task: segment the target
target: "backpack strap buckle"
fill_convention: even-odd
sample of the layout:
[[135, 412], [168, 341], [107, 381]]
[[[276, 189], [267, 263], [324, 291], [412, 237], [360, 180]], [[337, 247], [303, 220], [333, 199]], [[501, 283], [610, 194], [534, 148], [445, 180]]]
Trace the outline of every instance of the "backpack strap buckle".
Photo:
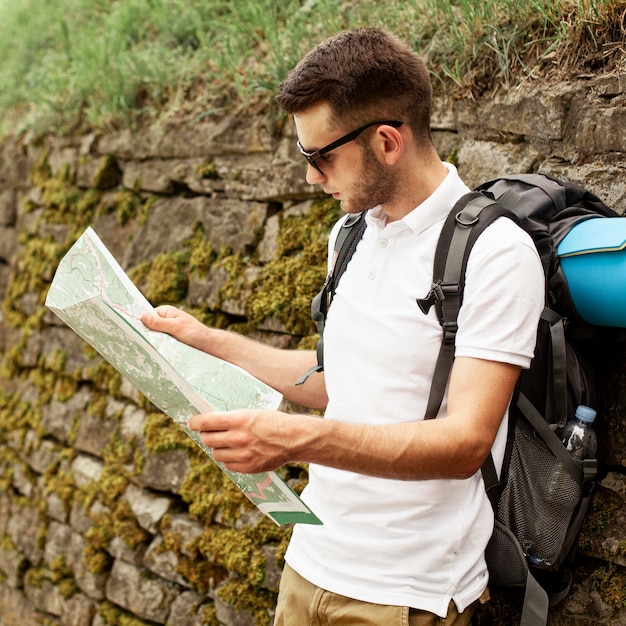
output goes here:
[[460, 289], [459, 282], [453, 282], [447, 283], [442, 281], [438, 281], [431, 284], [431, 288], [427, 295], [423, 298], [417, 299], [416, 301], [420, 309], [424, 314], [428, 314], [429, 310], [433, 305], [442, 303], [448, 296], [458, 296]]

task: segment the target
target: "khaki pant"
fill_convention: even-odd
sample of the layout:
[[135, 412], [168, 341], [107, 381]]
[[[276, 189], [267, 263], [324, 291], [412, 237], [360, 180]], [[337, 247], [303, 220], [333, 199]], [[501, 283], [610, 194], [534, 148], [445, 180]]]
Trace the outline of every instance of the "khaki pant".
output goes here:
[[478, 601], [459, 614], [453, 601], [450, 602], [447, 618], [443, 618], [425, 611], [396, 606], [387, 606], [354, 600], [316, 587], [303, 578], [286, 564], [281, 580], [274, 626], [468, 626]]

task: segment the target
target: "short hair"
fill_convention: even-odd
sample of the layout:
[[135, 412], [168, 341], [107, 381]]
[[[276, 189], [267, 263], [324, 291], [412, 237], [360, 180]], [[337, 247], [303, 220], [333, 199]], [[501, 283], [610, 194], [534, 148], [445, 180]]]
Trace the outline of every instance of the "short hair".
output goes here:
[[316, 46], [292, 69], [278, 89], [276, 101], [288, 115], [301, 112], [320, 102], [329, 102], [335, 123], [341, 127], [358, 126], [377, 119], [398, 119], [410, 126], [416, 139], [431, 141], [430, 128], [430, 115], [432, 96], [432, 87], [429, 73], [424, 63], [412, 49], [389, 31], [381, 28], [358, 28], [343, 31]]

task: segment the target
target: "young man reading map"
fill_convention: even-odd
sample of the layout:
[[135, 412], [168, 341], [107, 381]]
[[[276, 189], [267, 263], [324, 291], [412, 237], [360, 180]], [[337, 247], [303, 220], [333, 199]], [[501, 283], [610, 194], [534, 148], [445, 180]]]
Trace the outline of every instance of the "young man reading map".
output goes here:
[[[486, 597], [488, 575], [483, 553], [493, 529], [493, 515], [479, 469], [492, 448], [496, 465], [501, 464], [506, 434], [508, 405], [521, 369], [530, 365], [544, 293], [542, 269], [532, 239], [509, 219], [499, 219], [482, 234], [470, 254], [449, 385], [437, 419], [423, 420], [442, 333], [434, 309], [424, 315], [415, 302], [430, 291], [435, 247], [442, 225], [455, 202], [469, 190], [451, 164], [440, 161], [430, 135], [431, 86], [427, 69], [411, 49], [385, 30], [366, 28], [342, 32], [317, 46], [289, 73], [279, 90], [276, 101], [294, 120], [300, 150], [307, 162], [306, 180], [339, 201], [345, 214], [366, 213], [367, 228], [337, 288], [324, 333], [324, 371], [311, 375], [302, 386], [293, 383], [317, 361], [315, 351], [282, 351], [234, 333], [206, 327], [187, 313], [169, 306], [157, 307], [155, 315], [143, 315], [145, 325], [241, 367], [301, 406], [326, 409], [324, 417], [271, 410], [241, 410], [194, 415], [188, 423], [220, 462], [238, 473], [273, 470], [288, 462], [310, 463], [310, 481], [301, 497], [324, 523], [320, 526], [297, 524], [286, 555], [275, 620], [277, 626], [380, 624], [387, 625], [468, 624], [477, 602]], [[341, 221], [330, 235], [331, 252]]]

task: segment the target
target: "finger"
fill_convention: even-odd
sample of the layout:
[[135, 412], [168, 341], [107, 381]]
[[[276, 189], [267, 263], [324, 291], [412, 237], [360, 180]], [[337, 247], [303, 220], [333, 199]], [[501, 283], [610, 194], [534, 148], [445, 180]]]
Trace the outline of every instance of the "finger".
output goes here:
[[162, 305], [155, 308], [154, 311], [158, 317], [163, 318], [168, 318], [175, 317], [179, 313], [179, 309], [170, 305]]
[[140, 318], [143, 324], [147, 327], [151, 329], [155, 329], [158, 325], [159, 321], [159, 317], [152, 312], [143, 312]]
[[164, 305], [154, 309], [153, 311], [142, 313], [141, 318], [142, 323], [147, 327], [153, 330], [161, 330], [163, 327], [163, 320], [170, 319], [176, 316], [177, 310], [173, 307], [169, 305]]
[[228, 432], [224, 431], [199, 431], [199, 437], [201, 441], [207, 448], [211, 449], [214, 459], [216, 453], [221, 454], [230, 455], [229, 458], [232, 458], [236, 453], [235, 449], [230, 449], [228, 438]]
[[227, 418], [227, 414], [214, 412], [215, 413], [206, 413], [194, 415], [188, 419], [187, 426], [190, 430], [200, 432], [220, 432], [228, 430], [231, 424], [231, 420]]

